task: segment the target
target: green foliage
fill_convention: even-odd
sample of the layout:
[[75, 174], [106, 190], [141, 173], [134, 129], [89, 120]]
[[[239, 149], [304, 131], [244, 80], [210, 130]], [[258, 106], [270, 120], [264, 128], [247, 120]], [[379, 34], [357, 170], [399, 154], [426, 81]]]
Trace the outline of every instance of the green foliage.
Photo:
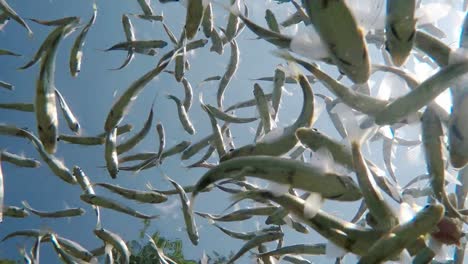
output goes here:
[[17, 262], [13, 260], [4, 259], [0, 259], [0, 264], [16, 264]]
[[[183, 246], [181, 240], [169, 240], [165, 238], [160, 236], [161, 235], [157, 232], [152, 235], [152, 236], [158, 247], [162, 249], [166, 255], [178, 263], [183, 264], [197, 264], [197, 261], [191, 260], [186, 260], [183, 254]], [[150, 263], [155, 263], [158, 259], [157, 255], [155, 251], [152, 247], [149, 242], [142, 247], [138, 241], [133, 240], [127, 243], [132, 253], [130, 260], [130, 263], [135, 264], [139, 263], [143, 264]]]
[[[183, 244], [180, 239], [172, 240], [167, 239], [163, 237], [157, 232], [152, 235], [152, 236], [158, 247], [162, 249], [165, 255], [169, 257], [175, 261], [179, 264], [197, 264], [201, 262], [194, 260], [188, 260], [184, 257], [183, 250]], [[135, 240], [131, 240], [133, 241], [126, 242], [132, 254], [130, 260], [130, 264], [146, 264], [157, 263], [158, 257], [155, 251], [149, 242], [142, 246], [141, 243]], [[232, 251], [228, 256], [224, 256], [214, 250], [212, 255], [208, 255], [208, 264], [221, 264], [226, 263], [232, 257], [234, 253]]]

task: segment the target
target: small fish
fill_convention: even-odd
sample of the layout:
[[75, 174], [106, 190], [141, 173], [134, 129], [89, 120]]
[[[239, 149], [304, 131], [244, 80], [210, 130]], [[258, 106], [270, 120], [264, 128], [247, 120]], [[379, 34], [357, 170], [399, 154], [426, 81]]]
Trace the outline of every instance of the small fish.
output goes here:
[[428, 108], [427, 107], [422, 117], [421, 126], [423, 146], [424, 146], [427, 170], [431, 177], [430, 184], [435, 198], [445, 206], [445, 210], [448, 215], [452, 217], [456, 217], [467, 223], [468, 219], [460, 214], [456, 208], [451, 202], [445, 189], [445, 170], [443, 150], [443, 129], [440, 120], [435, 112]]
[[0, 87], [4, 88], [8, 90], [12, 91], [14, 90], [14, 86], [12, 84], [2, 81], [0, 81]]
[[[126, 38], [127, 42], [136, 41], [134, 29], [130, 19], [126, 14], [122, 14], [122, 23]], [[118, 70], [122, 69], [128, 65], [133, 59], [134, 57], [135, 50], [134, 48], [130, 48], [127, 53], [127, 56], [125, 60], [122, 65], [115, 69], [113, 70]]]
[[222, 227], [215, 223], [213, 225], [219, 229], [224, 233], [230, 237], [242, 240], [250, 240], [262, 233], [270, 231], [280, 231], [281, 229], [280, 227], [274, 226], [266, 228], [265, 228], [261, 230], [250, 232], [235, 232]]
[[204, 11], [203, 0], [188, 0], [186, 17], [184, 29], [185, 29], [187, 39], [190, 40], [194, 38], [197, 32], [202, 20]]
[[416, 30], [416, 20], [415, 18], [416, 0], [392, 0], [387, 2], [387, 8], [385, 32], [386, 37], [386, 41], [385, 43], [386, 49], [390, 54], [393, 62], [396, 66], [400, 66], [404, 64], [411, 51], [414, 41]]
[[150, 112], [146, 121], [144, 125], [141, 130], [131, 137], [130, 137], [124, 142], [116, 146], [116, 151], [118, 155], [119, 155], [130, 150], [145, 138], [146, 134], [147, 135], [151, 128], [153, 117], [153, 106], [152, 104]]
[[4, 31], [3, 30], [10, 20], [10, 19], [9, 15], [5, 12], [1, 11], [3, 12], [0, 12], [0, 31]]
[[96, 236], [100, 238], [103, 242], [107, 244], [111, 244], [120, 254], [121, 257], [120, 260], [122, 264], [129, 264], [130, 262], [130, 252], [124, 240], [118, 235], [108, 230], [102, 228], [100, 229], [95, 229], [94, 232]]
[[254, 155], [263, 155], [278, 156], [286, 153], [292, 149], [297, 143], [297, 139], [295, 135], [296, 130], [301, 127], [309, 127], [313, 124], [314, 106], [314, 97], [311, 85], [304, 75], [300, 74], [296, 77], [299, 81], [303, 95], [303, 104], [300, 115], [293, 124], [281, 130], [281, 128], [277, 128], [278, 130], [272, 132], [278, 132], [268, 140], [268, 138], [254, 144], [246, 145], [228, 153], [220, 159], [221, 163], [233, 158]]
[[181, 81], [183, 85], [184, 89], [184, 92], [185, 96], [183, 101], [183, 105], [186, 111], [189, 111], [192, 105], [193, 97], [193, 90], [191, 85], [187, 79], [186, 78], [182, 78]]
[[382, 110], [375, 114], [375, 123], [379, 125], [389, 124], [393, 124], [400, 121], [407, 116], [415, 112], [430, 102], [450, 86], [454, 79], [459, 77], [468, 71], [468, 63], [460, 63], [456, 64], [452, 64], [440, 69], [439, 71], [424, 81], [419, 86], [403, 96], [398, 98], [390, 103]]
[[154, 21], [158, 21], [162, 22], [164, 19], [165, 18], [161, 15], [153, 15], [137, 14], [131, 14], [139, 18], [153, 22]]
[[174, 34], [165, 23], [162, 23], [163, 27], [163, 28], [168, 36], [171, 42], [176, 46], [178, 46], [178, 43], [179, 41]]
[[143, 214], [127, 206], [121, 204], [111, 199], [101, 196], [89, 194], [82, 194], [80, 197], [83, 201], [89, 204], [98, 206], [106, 208], [127, 214], [138, 218], [145, 219], [154, 219], [160, 217], [156, 215], [151, 216]]
[[78, 121], [69, 107], [64, 98], [61, 94], [56, 88], [55, 91], [55, 95], [59, 102], [59, 104], [68, 126], [73, 132], [78, 133], [79, 133], [80, 129], [80, 125]]
[[57, 211], [50, 212], [40, 211], [34, 209], [25, 201], [22, 202], [22, 203], [24, 207], [32, 213], [40, 217], [45, 218], [56, 218], [69, 217], [80, 216], [84, 214], [85, 213], [84, 209], [80, 208], [73, 208]]
[[165, 146], [165, 141], [166, 143], [165, 137], [165, 133], [164, 126], [161, 124], [163, 123], [158, 122], [156, 126], [156, 130], [158, 135], [159, 141], [159, 146], [158, 151], [156, 155], [156, 158], [160, 164], [161, 157], [163, 153]]
[[25, 130], [10, 126], [2, 126], [0, 123], [0, 134], [7, 134], [12, 136], [21, 137], [25, 138], [31, 141], [43, 160], [49, 167], [54, 174], [64, 181], [71, 184], [77, 184], [76, 179], [71, 173], [67, 167], [63, 163], [63, 162], [58, 159], [53, 155], [48, 153], [45, 148], [37, 137], [31, 133]]
[[193, 211], [191, 210], [190, 201], [183, 187], [173, 180], [166, 175], [164, 174], [165, 178], [170, 181], [170, 182], [175, 188], [178, 192], [181, 200], [182, 206], [182, 210], [184, 217], [185, 223], [187, 228], [187, 232], [191, 241], [193, 245], [198, 245], [199, 240], [199, 236], [195, 220], [193, 216]]
[[[228, 22], [226, 26], [226, 30], [224, 31], [226, 38], [225, 42], [231, 42], [236, 36], [238, 32], [240, 25], [240, 19], [234, 14], [236, 13], [231, 12], [228, 18]], [[239, 10], [240, 6], [240, 1], [236, 0], [232, 0], [230, 1], [231, 5], [230, 9], [234, 10], [237, 12], [241, 10]]]
[[12, 238], [20, 236], [31, 237], [45, 236], [48, 232], [42, 230], [34, 229], [28, 229], [26, 230], [20, 230], [12, 232], [5, 236], [1, 241], [3, 242]]
[[[23, 55], [7, 50], [3, 49], [0, 49], [0, 56], [14, 56], [19, 57]], [[1, 26], [1, 21], [0, 24]], [[1, 18], [1, 14], [0, 16]]]
[[[256, 99], [255, 98], [253, 99], [247, 100], [236, 103], [228, 107], [224, 110], [225, 113], [233, 111], [239, 109], [255, 106], [257, 105]], [[269, 94], [265, 94], [265, 96], [268, 101], [272, 101], [273, 95], [272, 93], [267, 93]], [[296, 81], [293, 82], [296, 83]]]
[[369, 251], [362, 256], [358, 263], [364, 264], [367, 263], [379, 263], [392, 257], [398, 254], [406, 247], [410, 245], [420, 236], [430, 232], [442, 218], [444, 213], [444, 207], [439, 204], [426, 205], [427, 206], [415, 215], [415, 217], [410, 221], [396, 227], [389, 233], [377, 241], [375, 243], [369, 250]]
[[120, 123], [124, 116], [130, 108], [132, 102], [150, 81], [161, 73], [166, 67], [169, 64], [170, 60], [169, 61], [165, 61], [159, 64], [153, 69], [148, 72], [142, 76], [130, 85], [130, 87], [125, 90], [123, 94], [116, 100], [108, 114], [105, 122], [104, 129], [106, 132], [110, 132], [113, 129]]
[[167, 95], [167, 98], [174, 101], [176, 104], [179, 117], [181, 123], [185, 131], [191, 135], [195, 134], [195, 129], [189, 118], [185, 108], [180, 100], [180, 99], [173, 95], [169, 95], [171, 94]]
[[10, 109], [25, 112], [34, 112], [34, 104], [28, 103], [0, 103], [0, 108], [6, 109]]
[[[382, 230], [389, 230], [399, 224], [397, 216], [393, 213], [392, 209], [385, 200], [371, 173], [370, 173], [365, 160], [361, 152], [361, 142], [357, 141], [360, 139], [351, 139], [351, 144], [353, 159], [353, 164], [361, 191], [370, 213], [377, 223], [376, 224], [375, 229]], [[355, 136], [349, 135], [350, 138]]]
[[217, 103], [219, 108], [221, 109], [223, 108], [223, 104], [222, 104], [224, 96], [224, 93], [226, 89], [232, 78], [236, 72], [239, 66], [239, 51], [237, 43], [234, 39], [230, 42], [231, 52], [230, 59], [225, 72], [219, 84], [218, 90], [217, 93]]
[[119, 186], [106, 183], [96, 183], [92, 184], [95, 186], [99, 186], [107, 189], [124, 197], [125, 198], [137, 201], [143, 203], [162, 203], [166, 201], [167, 201], [167, 197], [163, 194], [154, 191], [148, 192], [124, 188]]
[[65, 35], [73, 29], [75, 24], [74, 23], [59, 27], [61, 30], [54, 36], [55, 31], [48, 35], [53, 37], [49, 46], [45, 49], [40, 69], [38, 78], [36, 82], [36, 91], [34, 107], [35, 109], [38, 132], [39, 137], [46, 151], [50, 154], [56, 153], [56, 151], [58, 132], [58, 121], [55, 97], [55, 61], [58, 45], [63, 36]]
[[[318, 131], [310, 128], [299, 128], [296, 132], [296, 136], [303, 145], [314, 151], [316, 151], [322, 148], [326, 148], [332, 155], [334, 161], [350, 170], [354, 170], [352, 154], [348, 147]], [[396, 201], [401, 202], [400, 191], [393, 186], [393, 184], [387, 184], [385, 173], [381, 177], [380, 169], [369, 160], [365, 160], [369, 169], [380, 188]]]
[[263, 128], [264, 133], [267, 134], [273, 129], [273, 124], [274, 124], [271, 119], [270, 110], [270, 108], [265, 96], [263, 90], [258, 83], [255, 83], [254, 86], [253, 93], [255, 98], [257, 102], [257, 107], [260, 117]]
[[56, 237], [55, 234], [51, 233], [50, 235], [52, 244], [54, 249], [64, 263], [69, 264], [77, 263], [77, 261], [71, 256], [61, 247], [59, 242], [58, 242]]
[[[370, 73], [370, 61], [366, 43], [363, 32], [358, 26], [357, 22], [350, 9], [344, 1], [321, 1], [307, 0], [303, 2], [306, 11], [315, 29], [327, 46], [333, 61], [338, 67], [340, 71], [344, 73], [355, 83], [365, 83], [369, 79]], [[333, 19], [337, 16], [341, 17], [339, 21]]]
[[151, 0], [137, 0], [137, 1], [140, 6], [140, 7], [145, 15], [153, 15], [154, 13], [154, 12], [151, 7]]
[[127, 50], [134, 49], [145, 50], [152, 49], [163, 48], [167, 46], [167, 42], [160, 40], [136, 40], [134, 41], [130, 41], [122, 42], [118, 43], [107, 49], [104, 51], [121, 50]]
[[[131, 155], [126, 157], [122, 157], [119, 161], [123, 162], [127, 161], [136, 160], [144, 160], [143, 162], [134, 166], [128, 167], [119, 167], [119, 169], [124, 170], [138, 171], [139, 170], [148, 169], [152, 167], [157, 166], [158, 163], [157, 154], [156, 152], [152, 152], [148, 153], [142, 153]], [[192, 142], [186, 141], [181, 141], [181, 142], [164, 151], [163, 152], [159, 160], [161, 163], [163, 159], [179, 153], [185, 150]]]
[[[68, 27], [69, 26], [78, 24], [78, 19], [74, 19], [69, 23], [65, 25], [57, 27], [51, 32], [43, 42], [30, 61], [23, 66], [18, 68], [18, 69], [22, 70], [26, 69], [30, 67], [40, 60], [42, 56], [50, 47], [55, 41], [54, 40], [61, 35], [65, 35], [67, 34], [63, 34], [64, 29]], [[73, 28], [72, 27], [71, 31], [75, 29]]]
[[52, 26], [56, 27], [59, 26], [63, 26], [71, 23], [77, 20], [79, 20], [79, 17], [73, 16], [69, 17], [66, 17], [58, 19], [50, 20], [46, 20], [32, 19], [32, 18], [28, 20], [30, 20], [41, 25], [48, 26]]
[[274, 14], [270, 9], [266, 9], [265, 12], [265, 19], [267, 23], [270, 30], [275, 32], [280, 33], [279, 25]]
[[106, 167], [111, 177], [114, 179], [116, 178], [119, 171], [119, 165], [117, 151], [117, 137], [116, 133], [118, 128], [114, 128], [107, 134], [105, 142], [105, 154], [104, 154], [106, 162]]
[[3, 215], [3, 217], [24, 218], [30, 215], [29, 214], [24, 208], [20, 208], [15, 206], [3, 206], [3, 211], [2, 209]]
[[31, 168], [35, 168], [39, 167], [41, 163], [38, 161], [34, 159], [29, 158], [22, 156], [7, 152], [8, 151], [2, 150], [4, 151], [0, 151], [0, 157], [1, 161], [10, 163], [20, 167]]
[[210, 38], [212, 33], [214, 29], [214, 17], [213, 12], [212, 5], [213, 4], [209, 3], [208, 4], [205, 8], [202, 21], [201, 23], [204, 35], [206, 36], [204, 37]]
[[180, 38], [178, 42], [177, 48], [181, 49], [180, 50], [177, 54], [175, 58], [175, 61], [174, 76], [177, 82], [181, 82], [186, 70], [185, 66], [187, 61], [186, 44], [186, 40], [185, 31], [183, 31]]
[[25, 21], [12, 9], [6, 1], [7, 0], [0, 0], [0, 10], [4, 12], [11, 18], [21, 25], [22, 26], [28, 31], [28, 35], [31, 37], [33, 36], [33, 32], [32, 31]]
[[279, 209], [275, 206], [267, 206], [265, 207], [258, 207], [242, 209], [229, 213], [225, 215], [214, 215], [206, 213], [195, 212], [196, 214], [201, 216], [205, 218], [208, 218], [215, 221], [230, 222], [234, 222], [246, 220], [250, 219], [254, 216], [267, 216], [272, 214], [277, 209]]
[[219, 180], [226, 178], [248, 176], [260, 178], [282, 184], [287, 184], [294, 188], [300, 188], [307, 191], [320, 193], [325, 199], [348, 200], [353, 200], [360, 199], [361, 195], [359, 189], [352, 179], [347, 176], [330, 173], [322, 173], [319, 168], [304, 163], [300, 161], [268, 156], [249, 156], [247, 157], [240, 157], [223, 162], [219, 165], [205, 173], [199, 180], [196, 185], [196, 189], [192, 194], [192, 203], [198, 192]]
[[[271, 97], [273, 112], [272, 117], [271, 115], [272, 120], [276, 120], [278, 115], [278, 112], [280, 107], [282, 94], [284, 86], [286, 80], [286, 76], [285, 72], [281, 69], [276, 67], [273, 79], [273, 91]], [[267, 95], [263, 96], [268, 100]]]
[[120, 254], [120, 260], [122, 264], [129, 264], [130, 262], [130, 252], [124, 240], [118, 235], [106, 229], [102, 228], [100, 229], [96, 229], [94, 230], [94, 234], [101, 239], [104, 243], [112, 245]]
[[219, 157], [225, 156], [226, 152], [225, 148], [226, 149], [224, 141], [221, 130], [215, 118], [210, 109], [201, 102], [201, 106], [204, 111], [208, 114], [213, 133], [213, 140], [211, 144], [214, 146], [217, 152]]
[[57, 140], [59, 141], [63, 141], [71, 144], [88, 145], [103, 145], [105, 142], [105, 137], [87, 136], [80, 136], [74, 135], [60, 134]]
[[299, 244], [287, 246], [282, 247], [268, 252], [262, 253], [257, 255], [257, 257], [268, 256], [279, 257], [283, 255], [289, 254], [296, 255], [325, 255], [325, 252], [326, 244], [322, 243], [317, 243], [319, 244], [312, 244], [314, 245], [306, 244]]
[[220, 35], [216, 29], [214, 27], [213, 30], [211, 32], [211, 36], [210, 36], [212, 43], [212, 45], [210, 49], [211, 52], [215, 52], [219, 54], [220, 55], [222, 55], [224, 51], [223, 45], [223, 41]]
[[256, 247], [264, 243], [280, 239], [285, 235], [280, 231], [269, 231], [255, 237], [247, 242], [235, 255], [231, 257], [227, 263], [230, 264], [234, 263], [234, 262], [246, 253], [251, 249]]
[[414, 46], [418, 49], [422, 51], [435, 61], [440, 67], [447, 66], [449, 63], [449, 55], [451, 51], [450, 47], [440, 40], [422, 31], [417, 30], [415, 35]]
[[89, 21], [77, 37], [72, 47], [70, 54], [69, 66], [71, 75], [75, 78], [77, 76], [81, 69], [81, 63], [83, 51], [82, 50], [85, 43], [85, 39], [91, 26], [95, 23], [97, 15], [97, 6], [94, 2], [93, 7], [93, 15]]
[[[76, 178], [78, 183], [82, 189], [83, 193], [87, 194], [94, 195], [95, 193], [93, 186], [90, 181], [88, 177], [80, 167], [74, 165], [73, 170], [73, 174]], [[97, 227], [101, 227], [100, 212], [99, 207], [95, 206], [91, 206], [94, 208], [96, 214], [97, 220]]]

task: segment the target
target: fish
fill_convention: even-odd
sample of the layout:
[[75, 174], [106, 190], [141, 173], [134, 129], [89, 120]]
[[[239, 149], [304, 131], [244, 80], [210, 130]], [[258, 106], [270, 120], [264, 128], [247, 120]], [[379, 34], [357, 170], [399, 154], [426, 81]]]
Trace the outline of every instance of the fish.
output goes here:
[[118, 99], [116, 100], [108, 114], [104, 126], [104, 131], [109, 132], [121, 122], [124, 116], [130, 108], [132, 102], [150, 81], [157, 76], [166, 68], [170, 61], [171, 60], [163, 62], [142, 76], [130, 85]]
[[226, 89], [229, 83], [236, 72], [239, 66], [239, 51], [237, 43], [234, 39], [230, 42], [231, 52], [230, 59], [226, 69], [226, 71], [222, 77], [222, 78], [219, 83], [217, 94], [217, 104], [220, 109], [224, 108], [222, 103], [224, 96], [225, 89]]
[[134, 200], [143, 203], [161, 203], [166, 202], [168, 198], [164, 194], [154, 191], [147, 192], [143, 191], [136, 190], [124, 188], [119, 186], [106, 183], [94, 183], [93, 186], [99, 186], [109, 190], [110, 191], [118, 194], [127, 199]]
[[[127, 42], [132, 42], [136, 40], [133, 25], [128, 15], [124, 14], [122, 16], [122, 23]], [[122, 64], [122, 65], [117, 68], [113, 69], [115, 70], [119, 70], [124, 68], [133, 60], [135, 52], [135, 48], [130, 48], [129, 50], [128, 48], [127, 56], [125, 60]]]
[[81, 70], [81, 62], [83, 54], [82, 50], [85, 43], [85, 39], [92, 25], [95, 23], [97, 15], [97, 6], [94, 2], [93, 7], [93, 15], [89, 21], [77, 37], [74, 42], [72, 48], [70, 52], [70, 55], [69, 66], [72, 77], [76, 77]]
[[187, 232], [190, 239], [193, 245], [198, 245], [199, 240], [199, 236], [198, 231], [195, 220], [193, 216], [193, 212], [191, 209], [190, 205], [190, 201], [183, 187], [173, 180], [166, 175], [164, 173], [164, 177], [174, 186], [174, 188], [178, 191], [179, 195], [180, 200], [181, 198], [183, 217], [184, 215], [184, 220], [187, 228]]
[[149, 132], [151, 128], [154, 113], [153, 109], [153, 105], [152, 104], [150, 112], [146, 121], [144, 125], [141, 130], [131, 137], [129, 137], [126, 141], [121, 143], [116, 146], [116, 150], [118, 156], [119, 155], [130, 150], [140, 142], [144, 139]]
[[34, 112], [34, 104], [28, 103], [0, 103], [0, 108], [6, 109], [10, 109], [25, 112]]
[[25, 21], [16, 13], [14, 9], [13, 10], [6, 1], [7, 0], [0, 0], [0, 10], [2, 11], [18, 23], [25, 28], [28, 32], [29, 37], [31, 37], [33, 36], [33, 32]]
[[115, 179], [116, 178], [119, 171], [119, 165], [117, 153], [117, 138], [116, 131], [117, 133], [117, 128], [115, 128], [107, 134], [105, 141], [105, 150], [104, 155], [106, 162], [106, 167], [111, 177], [111, 178]]
[[15, 165], [20, 167], [31, 168], [35, 168], [39, 167], [41, 163], [37, 160], [18, 155], [3, 150], [1, 151], [0, 152], [0, 158], [2, 162], [7, 162]]
[[89, 204], [94, 205], [101, 207], [106, 208], [123, 213], [133, 216], [138, 218], [151, 220], [152, 219], [158, 218], [160, 216], [154, 215], [146, 215], [139, 212], [127, 206], [121, 204], [111, 199], [101, 196], [94, 194], [84, 194], [80, 195], [81, 200]]
[[58, 45], [63, 36], [74, 29], [75, 22], [58, 28], [58, 29], [62, 29], [57, 32], [53, 31], [49, 36], [55, 36], [50, 40], [51, 42], [44, 51], [45, 53], [41, 63], [40, 71], [36, 83], [36, 92], [34, 106], [36, 116], [36, 120], [39, 138], [44, 146], [45, 150], [50, 154], [56, 153], [56, 145], [58, 134], [58, 122], [56, 105], [55, 100], [55, 61]]
[[303, 75], [299, 74], [296, 78], [297, 78], [301, 87], [303, 96], [303, 105], [299, 116], [294, 123], [287, 127], [283, 131], [279, 130], [276, 135], [270, 139], [261, 141], [254, 144], [246, 145], [229, 152], [219, 160], [223, 162], [233, 158], [254, 155], [263, 155], [278, 156], [286, 153], [294, 147], [297, 143], [297, 139], [294, 133], [299, 127], [309, 127], [313, 124], [314, 108], [314, 97], [311, 85]]
[[187, 39], [192, 40], [195, 36], [202, 21], [204, 10], [203, 1], [201, 0], [188, 0], [186, 16], [184, 29], [185, 29]]
[[166, 97], [171, 100], [173, 100], [176, 104], [179, 117], [181, 123], [185, 131], [191, 135], [195, 134], [195, 129], [192, 123], [189, 118], [188, 114], [180, 99], [173, 95], [168, 94]]
[[63, 115], [64, 116], [68, 126], [72, 131], [78, 134], [79, 134], [80, 130], [80, 125], [78, 121], [69, 107], [61, 93], [56, 89], [55, 88], [55, 93], [57, 100], [58, 98], [60, 108], [61, 108]]
[[390, 1], [387, 1], [387, 10], [385, 30], [385, 34], [386, 38], [385, 47], [390, 54], [394, 65], [399, 66], [403, 65], [406, 61], [412, 48], [414, 42], [416, 31], [416, 21], [415, 16], [416, 0], [394, 0]]
[[[369, 79], [370, 73], [370, 61], [366, 43], [363, 32], [359, 27], [355, 18], [345, 1], [324, 1], [306, 0], [302, 3], [315, 29], [327, 46], [333, 61], [337, 66], [341, 72], [345, 73], [354, 83], [365, 83]], [[336, 17], [340, 17], [339, 21], [335, 20]]]
[[84, 214], [85, 210], [81, 208], [73, 208], [57, 211], [48, 212], [35, 210], [26, 201], [22, 201], [23, 206], [33, 214], [34, 214], [42, 218], [56, 218], [69, 217], [80, 216]]
[[106, 229], [102, 228], [100, 229], [95, 229], [94, 231], [95, 235], [101, 239], [104, 243], [112, 245], [120, 254], [121, 257], [120, 260], [122, 264], [129, 264], [130, 262], [130, 252], [124, 240], [118, 235]]
[[5, 217], [22, 218], [29, 216], [29, 214], [26, 209], [14, 206], [6, 206], [4, 205], [2, 210], [3, 218]]
[[287, 184], [294, 188], [300, 188], [307, 191], [317, 192], [327, 199], [355, 201], [361, 198], [361, 193], [359, 189], [352, 179], [347, 176], [333, 173], [323, 173], [317, 168], [299, 161], [269, 156], [248, 156], [233, 159], [223, 162], [219, 165], [205, 173], [198, 181], [196, 185], [196, 189], [192, 192], [192, 202], [200, 191], [219, 180], [227, 178], [246, 176], [256, 177], [282, 184]]

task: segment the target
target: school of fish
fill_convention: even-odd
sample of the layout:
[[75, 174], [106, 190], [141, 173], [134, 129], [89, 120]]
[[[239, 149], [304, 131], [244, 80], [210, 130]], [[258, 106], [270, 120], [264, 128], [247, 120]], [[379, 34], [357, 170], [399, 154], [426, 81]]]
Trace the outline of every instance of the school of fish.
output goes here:
[[[9, 56], [29, 60], [17, 69], [22, 72], [38, 63], [33, 102], [11, 102], [7, 95], [1, 97], [0, 110], [33, 113], [34, 125], [26, 128], [0, 120], [0, 137], [25, 139], [37, 152], [23, 155], [23, 149], [6, 149], [0, 145], [0, 223], [28, 217], [55, 218], [59, 221], [81, 216], [91, 210], [96, 217], [96, 227], [88, 232], [102, 242], [102, 247], [90, 249], [50, 229], [36, 226], [7, 232], [0, 243], [23, 236], [35, 242], [31, 248], [18, 248], [25, 263], [40, 263], [40, 244], [50, 243], [61, 262], [68, 263], [130, 263], [131, 251], [120, 231], [106, 229], [109, 219], [102, 217], [102, 211], [110, 210], [147, 221], [155, 221], [166, 216], [136, 210], [130, 204], [134, 202], [159, 206], [176, 197], [185, 225], [186, 236], [196, 247], [204, 238], [200, 222], [224, 236], [244, 242], [227, 263], [246, 263], [249, 253], [253, 263], [312, 263], [309, 256], [326, 256], [326, 263], [346, 263], [345, 256], [352, 255], [357, 263], [464, 263], [468, 210], [465, 206], [468, 190], [468, 25], [467, 0], [307, 0], [257, 1], [171, 0], [131, 0], [140, 12], [121, 13], [122, 40], [107, 48], [86, 49], [87, 36], [100, 21], [100, 3], [89, 1], [89, 17], [25, 18], [5, 0], [0, 0], [0, 31], [17, 23], [30, 38], [36, 26], [47, 27], [49, 32], [31, 58], [0, 46], [0, 57]], [[142, 55], [156, 58], [152, 67], [117, 94], [103, 121], [100, 134], [86, 134], [86, 121], [75, 115], [62, 85], [56, 84], [57, 55], [68, 52], [69, 73], [75, 81], [87, 67], [86, 56], [125, 50], [125, 61], [108, 70], [124, 71]], [[80, 207], [57, 209], [36, 208], [37, 201], [22, 201], [22, 205], [7, 204], [4, 196], [10, 172], [1, 168], [6, 162], [24, 168], [49, 167], [49, 173], [79, 190]], [[245, 35], [255, 37], [248, 40], [264, 43], [278, 64], [271, 65], [271, 77], [254, 77], [251, 87], [234, 87], [233, 83], [244, 64]], [[108, 182], [89, 174], [78, 164], [68, 168], [59, 151], [62, 144], [72, 144], [82, 148], [98, 146]], [[219, 68], [219, 75], [207, 77], [196, 86], [189, 75], [197, 52], [206, 51], [212, 56], [222, 56], [227, 49], [226, 65]], [[162, 75], [174, 77], [172, 91], [157, 92], [147, 112], [139, 114], [140, 124], [126, 123], [129, 113], [150, 83], [157, 83]], [[120, 186], [118, 180], [144, 171], [151, 170], [173, 188], [168, 190], [150, 182], [139, 189]], [[199, 200], [213, 189], [232, 197], [226, 204], [228, 212], [197, 211]], [[179, 155], [186, 169], [203, 172], [186, 187], [162, 165], [170, 159], [177, 160]], [[460, 15], [458, 44], [448, 43], [435, 10], [450, 16]], [[155, 122], [161, 100], [170, 101], [169, 122], [177, 124], [183, 139], [174, 144], [171, 138], [175, 132], [164, 127], [164, 121]], [[414, 155], [419, 150], [425, 174], [408, 176], [409, 171], [399, 170], [402, 155]], [[293, 88], [299, 112], [291, 123], [284, 119], [284, 102], [290, 93], [287, 88]], [[292, 232], [320, 234], [321, 243], [293, 244], [284, 237]], [[328, 208], [327, 200], [343, 204], [360, 203], [352, 220]], [[171, 4], [186, 15], [180, 25], [170, 25], [159, 8]], [[237, 231], [224, 227], [222, 222], [238, 222], [253, 219], [266, 220], [254, 230]], [[162, 39], [138, 39], [134, 23], [151, 23]], [[176, 263], [147, 235], [157, 257], [156, 263]], [[255, 134], [249, 143], [239, 144], [238, 126]], [[152, 136], [156, 151], [139, 152], [138, 144]], [[232, 90], [249, 89], [250, 99], [227, 98]], [[15, 84], [0, 80], [6, 94], [15, 93]], [[195, 107], [210, 121], [205, 123], [195, 120]], [[71, 51], [64, 50], [62, 42], [73, 37]], [[380, 154], [368, 146], [382, 143]], [[264, 21], [256, 19], [251, 13], [264, 13]], [[334, 132], [317, 127], [318, 119]], [[200, 127], [210, 128], [208, 135], [200, 135]], [[447, 103], [441, 103], [441, 94], [450, 94]], [[410, 127], [419, 131], [415, 137], [408, 132]], [[216, 92], [200, 86], [212, 84]], [[120, 199], [105, 195], [104, 188]], [[59, 120], [65, 120], [67, 126], [59, 126]], [[209, 264], [204, 256], [199, 263]], [[130, 135], [134, 127], [142, 127]]]

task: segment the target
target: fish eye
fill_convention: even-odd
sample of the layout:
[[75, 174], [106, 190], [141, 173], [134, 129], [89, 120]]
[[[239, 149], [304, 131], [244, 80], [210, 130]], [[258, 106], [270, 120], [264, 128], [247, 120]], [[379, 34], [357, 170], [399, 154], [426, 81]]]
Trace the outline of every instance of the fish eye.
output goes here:
[[397, 40], [401, 41], [401, 39], [396, 30], [395, 31], [395, 27], [392, 25], [390, 26], [391, 32], [395, 37]]
[[409, 37], [408, 36], [408, 41], [412, 41], [414, 39], [416, 31], [413, 31]]
[[388, 40], [386, 41], [385, 42], [385, 50], [388, 52], [390, 52], [389, 44]]

